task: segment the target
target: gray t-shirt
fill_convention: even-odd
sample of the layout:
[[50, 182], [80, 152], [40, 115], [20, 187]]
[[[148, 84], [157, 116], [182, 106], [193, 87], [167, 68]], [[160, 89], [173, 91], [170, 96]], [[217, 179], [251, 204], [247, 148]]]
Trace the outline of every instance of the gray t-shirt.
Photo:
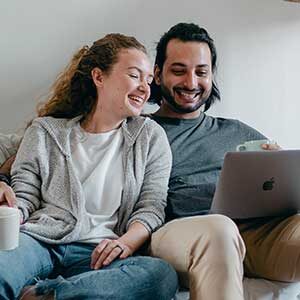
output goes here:
[[212, 117], [202, 113], [197, 119], [179, 119], [160, 117], [152, 115], [152, 118], [160, 124], [166, 132], [170, 143], [173, 155], [173, 165], [169, 183], [168, 202], [166, 212], [168, 221], [175, 218], [206, 214], [208, 213], [215, 190], [217, 180], [222, 166], [225, 153], [229, 151], [235, 151], [236, 146], [247, 141], [252, 140], [265, 139], [265, 136], [252, 128], [237, 120]]

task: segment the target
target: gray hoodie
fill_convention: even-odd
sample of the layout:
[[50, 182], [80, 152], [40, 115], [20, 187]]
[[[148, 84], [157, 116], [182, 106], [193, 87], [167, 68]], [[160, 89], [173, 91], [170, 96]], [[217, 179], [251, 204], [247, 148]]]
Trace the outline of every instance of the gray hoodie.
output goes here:
[[[72, 163], [71, 154], [72, 129], [80, 118], [68, 120], [49, 117], [37, 118], [26, 131], [11, 172], [12, 178], [12, 187], [16, 194], [18, 207], [22, 212], [25, 224], [21, 225], [21, 231], [25, 232], [42, 241], [53, 244], [68, 243], [78, 240], [80, 232], [86, 232], [90, 231], [81, 183], [76, 175]], [[144, 117], [135, 117], [125, 120], [122, 124], [122, 130], [124, 137], [123, 162], [124, 174], [125, 179], [121, 203], [118, 213], [118, 221], [115, 231], [118, 235], [124, 234], [132, 222], [137, 221], [143, 224], [150, 233], [163, 224], [169, 178], [171, 167], [171, 152], [165, 132], [156, 122]]]

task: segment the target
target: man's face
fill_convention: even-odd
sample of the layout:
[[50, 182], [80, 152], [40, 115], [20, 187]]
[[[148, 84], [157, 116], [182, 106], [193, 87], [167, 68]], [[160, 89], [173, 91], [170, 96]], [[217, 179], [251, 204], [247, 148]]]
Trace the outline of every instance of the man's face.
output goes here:
[[166, 51], [166, 59], [162, 71], [156, 66], [155, 72], [155, 79], [157, 84], [161, 86], [161, 90], [163, 98], [161, 109], [164, 110], [165, 116], [175, 117], [192, 118], [197, 117], [200, 113], [200, 108], [208, 98], [212, 89], [212, 77], [211, 54], [210, 50], [207, 44], [203, 42], [183, 42], [177, 39], [173, 39], [168, 43]]

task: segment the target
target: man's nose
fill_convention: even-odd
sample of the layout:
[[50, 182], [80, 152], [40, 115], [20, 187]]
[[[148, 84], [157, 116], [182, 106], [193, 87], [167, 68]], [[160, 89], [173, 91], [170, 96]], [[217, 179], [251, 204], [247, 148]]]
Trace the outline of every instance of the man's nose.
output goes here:
[[189, 74], [186, 74], [184, 85], [187, 88], [191, 90], [197, 88], [198, 86], [198, 82], [197, 77], [196, 75], [192, 73], [187, 73]]

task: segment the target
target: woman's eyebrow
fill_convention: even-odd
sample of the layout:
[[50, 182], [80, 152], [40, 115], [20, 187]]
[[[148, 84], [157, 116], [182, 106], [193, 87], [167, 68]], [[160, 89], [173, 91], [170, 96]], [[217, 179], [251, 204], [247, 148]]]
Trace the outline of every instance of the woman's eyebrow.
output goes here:
[[134, 69], [141, 73], [142, 73], [142, 71], [139, 67], [135, 66], [131, 66], [127, 68], [129, 70]]
[[[145, 73], [143, 71], [143, 70], [136, 66], [130, 66], [132, 67], [128, 67], [128, 71], [129, 70], [133, 69], [136, 70], [141, 74]], [[154, 78], [154, 76], [151, 72], [148, 76], [148, 77], [153, 78]]]

